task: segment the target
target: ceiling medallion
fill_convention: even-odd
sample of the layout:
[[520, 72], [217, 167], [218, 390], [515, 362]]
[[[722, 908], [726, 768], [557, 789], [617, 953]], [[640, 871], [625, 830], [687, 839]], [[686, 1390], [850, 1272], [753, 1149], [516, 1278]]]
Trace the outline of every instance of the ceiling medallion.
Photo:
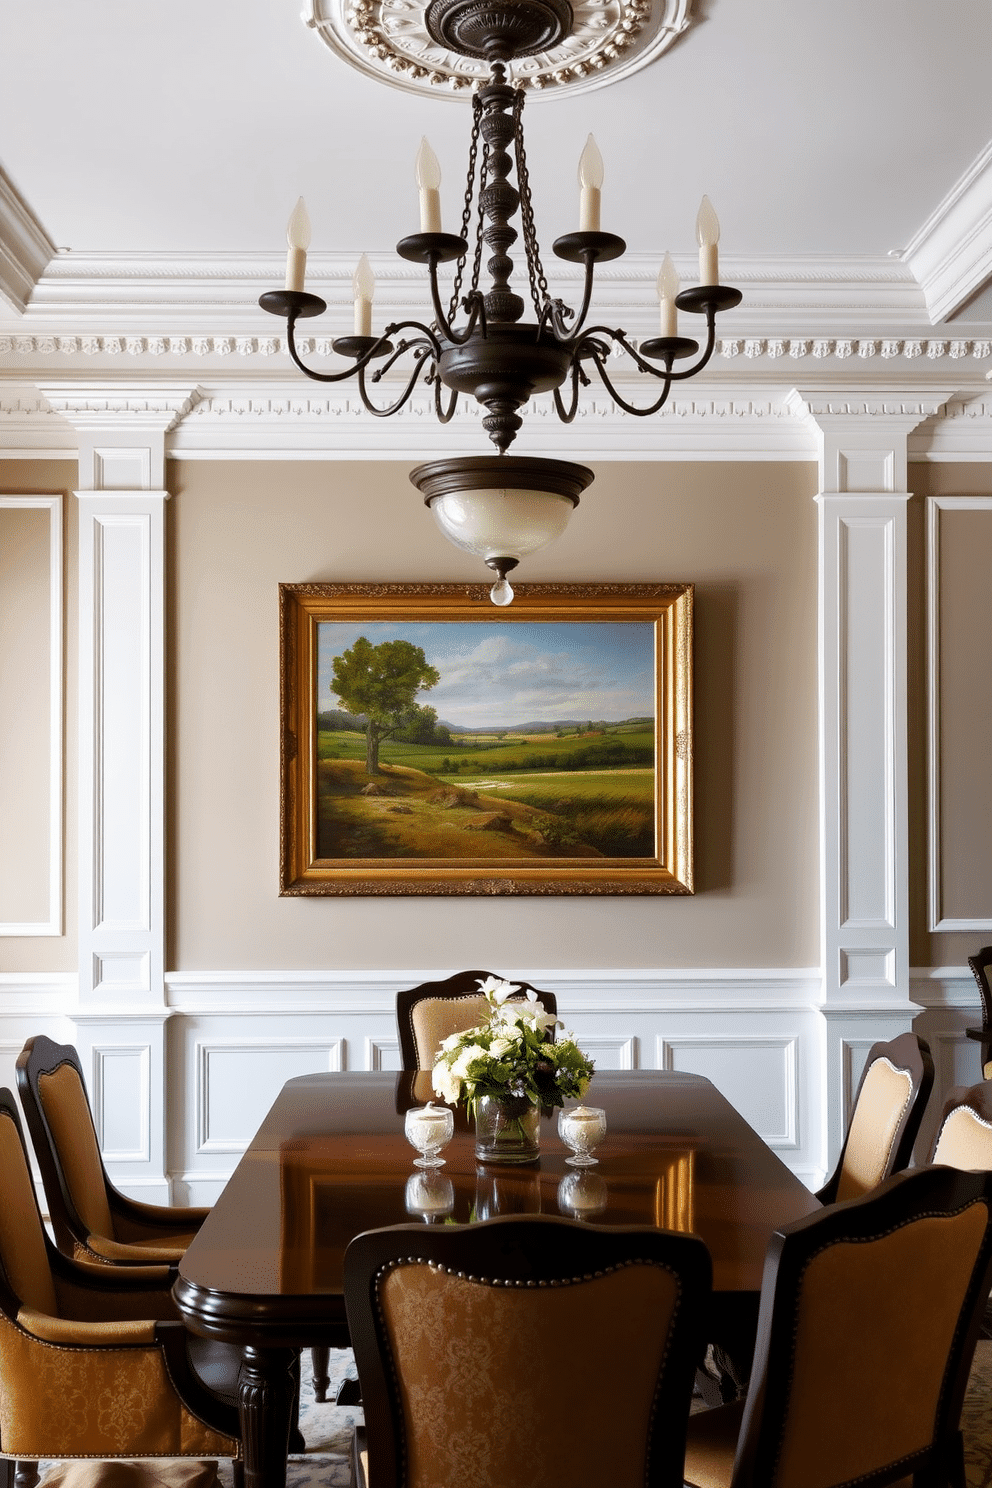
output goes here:
[[[429, 24], [438, 10], [437, 0], [309, 0], [303, 18], [337, 56], [366, 75], [405, 91], [454, 98], [485, 84], [490, 72], [485, 58], [472, 54], [457, 2], [446, 5], [443, 25]], [[571, 11], [571, 32], [558, 37], [553, 26], [545, 33], [535, 24], [532, 51], [523, 56], [517, 47], [512, 69], [513, 82], [536, 98], [557, 95], [560, 91], [583, 92], [619, 80], [655, 60], [689, 26], [692, 0], [576, 0], [558, 7]]]

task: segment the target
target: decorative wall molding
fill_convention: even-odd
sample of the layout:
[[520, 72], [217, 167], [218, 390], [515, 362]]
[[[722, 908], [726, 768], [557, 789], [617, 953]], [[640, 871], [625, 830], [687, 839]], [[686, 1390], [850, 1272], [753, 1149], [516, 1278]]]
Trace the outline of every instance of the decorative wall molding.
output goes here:
[[[274, 356], [289, 357], [286, 338], [278, 335], [157, 334], [144, 332], [55, 334], [0, 333], [0, 357], [42, 359], [58, 358], [60, 363], [95, 359], [180, 358], [232, 357], [265, 361]], [[800, 335], [724, 337], [718, 340], [715, 355], [718, 359], [815, 361], [866, 362], [876, 358], [882, 362], [989, 361], [992, 356], [992, 339], [983, 336], [926, 338]], [[335, 357], [332, 344], [335, 333], [297, 337], [297, 348], [302, 356], [322, 358]], [[614, 348], [613, 355], [619, 360], [623, 354]]]
[[991, 142], [976, 158], [908, 244], [901, 257], [923, 289], [931, 319], [936, 323], [957, 311], [992, 275], [992, 146]]
[[[992, 497], [968, 496], [939, 496], [927, 500], [926, 551], [927, 671], [926, 694], [927, 724], [927, 895], [929, 928], [931, 932], [959, 932], [987, 934], [992, 928], [992, 914], [972, 918], [945, 916], [942, 891], [941, 870], [943, 828], [941, 806], [941, 734], [940, 679], [941, 672], [940, 553], [941, 513], [949, 511], [983, 511], [992, 513]], [[984, 595], [975, 595], [975, 622], [980, 626], [987, 622], [987, 606]]]
[[[0, 922], [0, 936], [60, 936], [63, 929], [63, 783], [64, 771], [63, 750], [64, 726], [63, 673], [63, 585], [62, 499], [59, 495], [0, 495], [0, 509], [48, 511], [48, 570], [49, 593], [48, 616], [49, 637], [48, 656], [48, 732], [47, 835], [48, 857], [47, 890], [48, 911], [46, 918], [35, 921]], [[0, 699], [0, 711], [13, 718], [17, 709], [17, 698]]]
[[28, 306], [33, 290], [56, 252], [55, 246], [27, 203], [0, 167], [0, 296], [6, 299], [14, 311], [22, 315]]

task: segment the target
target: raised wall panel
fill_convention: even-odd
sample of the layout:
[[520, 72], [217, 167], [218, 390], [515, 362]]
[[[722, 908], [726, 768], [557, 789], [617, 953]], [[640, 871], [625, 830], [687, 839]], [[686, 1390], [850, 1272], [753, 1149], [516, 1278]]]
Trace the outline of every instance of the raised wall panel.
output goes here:
[[700, 1074], [709, 1079], [771, 1147], [778, 1149], [797, 1149], [800, 1144], [798, 1041], [795, 1037], [754, 1036], [687, 1035], [679, 1037], [664, 1036], [661, 1042], [663, 1068]]
[[4, 842], [0, 860], [0, 936], [57, 936], [62, 933], [63, 835], [63, 642], [62, 502], [60, 496], [0, 495], [0, 833]]
[[93, 1046], [93, 1079], [92, 1102], [95, 1127], [105, 1162], [150, 1162], [150, 1069], [151, 1045], [121, 1045]]
[[934, 497], [927, 504], [928, 883], [929, 927], [934, 932], [972, 932], [987, 936], [992, 929], [992, 855], [989, 850], [989, 824], [992, 819], [992, 773], [989, 769], [989, 741], [992, 736], [992, 628], [988, 591], [992, 580], [992, 497]]
[[196, 1052], [197, 1090], [197, 1153], [241, 1153], [246, 1147], [286, 1081], [300, 1075], [337, 1070], [342, 1068], [342, 1047], [339, 1039], [304, 1039], [238, 1040], [199, 1043]]
[[164, 491], [81, 491], [79, 503], [80, 718], [80, 958], [80, 1000], [82, 1005], [161, 1005], [163, 998], [164, 856], [163, 783], [164, 737]]
[[608, 1036], [591, 1032], [580, 1039], [581, 1047], [594, 1062], [597, 1069], [635, 1069], [638, 1065], [638, 1049], [639, 1039], [635, 1036]]
[[362, 1067], [368, 1070], [400, 1071], [402, 1064], [398, 1038], [365, 1038], [364, 1043], [364, 1061]]

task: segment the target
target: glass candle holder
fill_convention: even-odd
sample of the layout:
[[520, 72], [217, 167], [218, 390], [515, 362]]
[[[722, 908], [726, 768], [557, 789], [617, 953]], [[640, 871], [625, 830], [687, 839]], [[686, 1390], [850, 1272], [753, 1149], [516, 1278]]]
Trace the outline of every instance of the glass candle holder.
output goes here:
[[405, 1206], [408, 1213], [419, 1216], [427, 1223], [440, 1223], [453, 1211], [455, 1200], [454, 1186], [449, 1178], [433, 1170], [411, 1174], [407, 1180], [405, 1190]]
[[407, 1139], [422, 1155], [415, 1160], [414, 1166], [427, 1169], [444, 1165], [444, 1160], [438, 1154], [451, 1139], [454, 1131], [454, 1115], [450, 1108], [430, 1103], [426, 1106], [408, 1110], [405, 1117], [405, 1134]]
[[602, 1141], [606, 1134], [606, 1114], [604, 1109], [582, 1106], [559, 1110], [558, 1129], [560, 1138], [572, 1151], [572, 1155], [565, 1160], [568, 1164], [578, 1167], [592, 1166], [599, 1161], [590, 1154]]

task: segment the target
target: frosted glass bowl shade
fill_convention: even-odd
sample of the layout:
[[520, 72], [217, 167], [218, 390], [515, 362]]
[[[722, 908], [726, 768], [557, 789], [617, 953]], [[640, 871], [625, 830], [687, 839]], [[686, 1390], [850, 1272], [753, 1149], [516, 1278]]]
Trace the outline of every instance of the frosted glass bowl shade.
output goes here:
[[455, 545], [488, 561], [499, 558], [519, 560], [548, 544], [563, 532], [582, 491], [594, 478], [586, 467], [535, 458], [489, 456], [433, 462], [411, 472], [411, 479], [422, 492], [443, 535]]

